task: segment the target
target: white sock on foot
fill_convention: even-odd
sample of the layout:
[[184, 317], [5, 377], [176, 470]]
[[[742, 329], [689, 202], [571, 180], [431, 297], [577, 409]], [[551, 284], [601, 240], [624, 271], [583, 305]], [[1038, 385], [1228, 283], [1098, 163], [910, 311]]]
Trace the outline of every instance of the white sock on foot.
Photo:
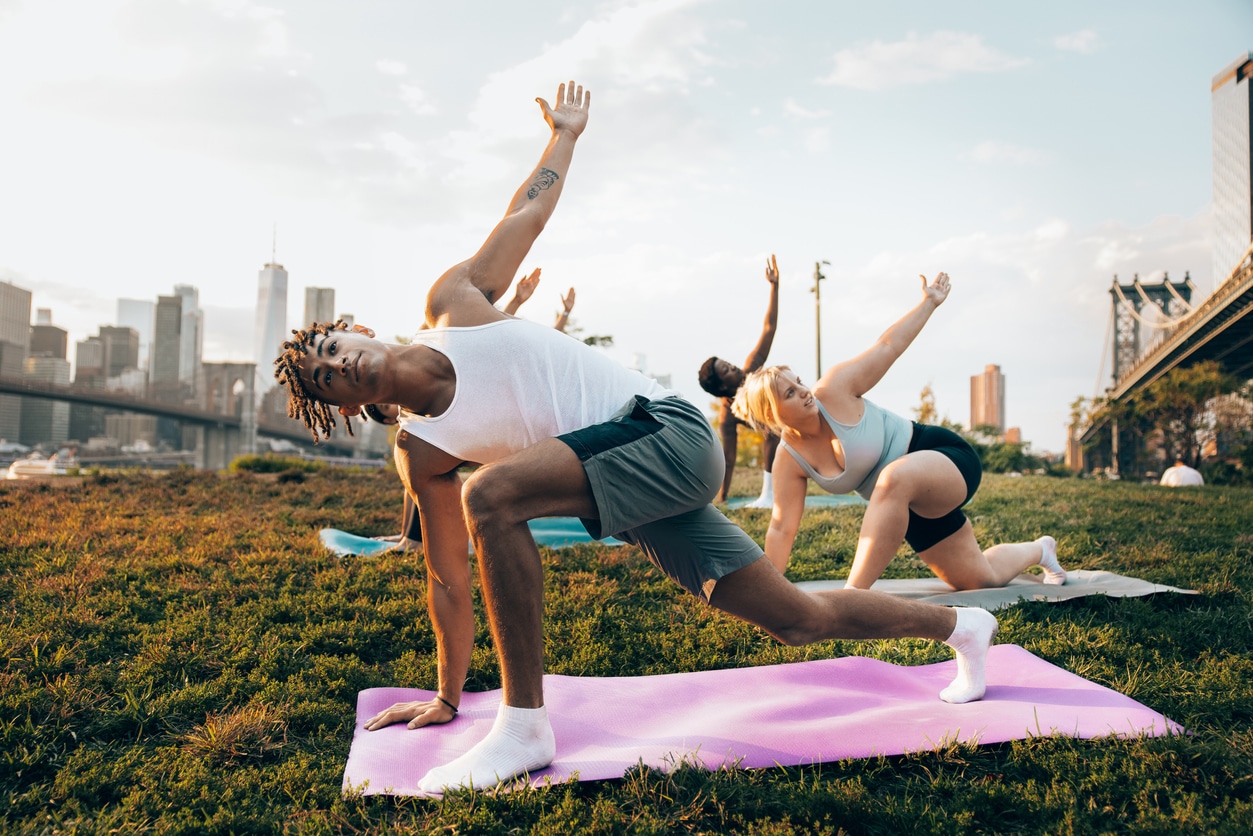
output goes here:
[[989, 648], [999, 626], [995, 617], [989, 612], [980, 608], [956, 608], [957, 620], [955, 629], [945, 643], [956, 651], [957, 674], [952, 683], [940, 692], [940, 698], [948, 703], [959, 704], [981, 699], [986, 691], [986, 659]]
[[1039, 564], [1043, 570], [1045, 584], [1056, 585], [1064, 585], [1067, 578], [1067, 573], [1060, 564], [1056, 556], [1056, 543], [1053, 537], [1045, 535], [1037, 540], [1042, 545], [1042, 556]]
[[769, 472], [763, 472], [763, 482], [761, 494], [758, 498], [746, 506], [750, 508], [773, 508], [772, 474]]
[[486, 737], [467, 752], [444, 766], [433, 768], [419, 781], [419, 788], [426, 792], [438, 792], [448, 789], [472, 787], [478, 789], [493, 787], [523, 773], [541, 769], [551, 764], [555, 754], [555, 740], [545, 707], [534, 709], [519, 708], [501, 704], [493, 727]]

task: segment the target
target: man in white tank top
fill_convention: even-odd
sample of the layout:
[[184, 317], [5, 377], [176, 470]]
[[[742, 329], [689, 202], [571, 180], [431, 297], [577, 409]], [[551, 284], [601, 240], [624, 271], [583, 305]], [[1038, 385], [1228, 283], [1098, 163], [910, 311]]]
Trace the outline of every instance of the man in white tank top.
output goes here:
[[[354, 416], [367, 404], [398, 404], [404, 412], [395, 452], [398, 471], [419, 508], [438, 657], [439, 689], [435, 700], [396, 704], [367, 722], [369, 730], [404, 720], [412, 728], [454, 720], [470, 662], [475, 632], [466, 544], [471, 539], [480, 570], [485, 606], [500, 659], [503, 699], [493, 730], [463, 756], [430, 772], [419, 784], [427, 792], [462, 786], [487, 787], [550, 764], [557, 750], [543, 701], [542, 563], [527, 520], [553, 516], [578, 516], [595, 536], [617, 535], [639, 546], [662, 570], [699, 598], [793, 646], [826, 639], [919, 637], [945, 642], [957, 651], [958, 677], [939, 696], [950, 703], [978, 700], [985, 691], [984, 662], [998, 622], [984, 610], [950, 609], [864, 590], [803, 593], [782, 577], [756, 544], [710, 504], [720, 487], [725, 465], [718, 440], [700, 410], [643, 376], [614, 364], [597, 351], [543, 326], [516, 320], [494, 308], [551, 215], [563, 188], [577, 139], [586, 126], [591, 94], [572, 83], [560, 85], [555, 107], [537, 99], [553, 134], [537, 166], [515, 194], [505, 215], [475, 255], [444, 273], [428, 293], [423, 331], [412, 345], [386, 345], [363, 334], [323, 326], [297, 334], [277, 361], [277, 378], [289, 388], [289, 412], [318, 433], [330, 435], [335, 409]], [[464, 483], [457, 469], [467, 462], [481, 465]]]

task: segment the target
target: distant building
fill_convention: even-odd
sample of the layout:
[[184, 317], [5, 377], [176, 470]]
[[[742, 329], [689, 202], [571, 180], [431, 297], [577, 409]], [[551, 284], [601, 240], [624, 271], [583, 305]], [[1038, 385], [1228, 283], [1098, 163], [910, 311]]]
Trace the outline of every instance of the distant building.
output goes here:
[[[74, 378], [75, 385], [97, 388], [105, 388], [106, 376], [104, 369], [104, 343], [98, 335], [77, 342], [75, 347]], [[69, 438], [84, 442], [103, 433], [105, 411], [100, 407], [77, 403], [71, 404]]]
[[[69, 437], [70, 403], [48, 399], [27, 397], [22, 399], [21, 443], [31, 445], [46, 443], [62, 445]], [[70, 363], [62, 356], [58, 357], [47, 354], [34, 354], [26, 359], [24, 369], [25, 378], [34, 382], [66, 385], [70, 384]]]
[[195, 395], [196, 382], [203, 359], [204, 315], [198, 304], [198, 289], [190, 285], [174, 285], [174, 293], [182, 298], [182, 317], [181, 322], [178, 378], [187, 393]]
[[1237, 266], [1253, 241], [1253, 138], [1250, 131], [1253, 113], [1253, 53], [1249, 51], [1212, 78], [1213, 216], [1213, 267], [1215, 284], [1224, 281]]
[[303, 329], [312, 323], [334, 322], [335, 292], [334, 288], [307, 287], [305, 293], [304, 314], [299, 327]]
[[137, 332], [131, 327], [102, 325], [98, 329], [103, 348], [103, 373], [106, 378], [118, 376], [128, 369], [136, 369], [139, 365], [139, 337]]
[[183, 297], [179, 295], [158, 296], [155, 314], [154, 334], [150, 380], [154, 397], [169, 401], [181, 400], [179, 383], [181, 362], [183, 309]]
[[38, 324], [30, 326], [29, 355], [33, 357], [41, 356], [58, 358], [63, 360], [67, 360], [68, 334], [66, 330], [50, 324]]
[[150, 370], [155, 317], [155, 303], [151, 300], [120, 298], [117, 302], [117, 311], [116, 322], [118, 326], [133, 328], [139, 336], [139, 368]]
[[273, 377], [274, 360], [282, 350], [282, 344], [290, 335], [286, 321], [288, 273], [280, 264], [271, 262], [266, 264], [258, 274], [258, 288], [254, 337], [254, 349], [253, 358], [256, 365], [256, 392], [259, 397], [276, 383]]
[[99, 336], [93, 336], [76, 343], [74, 370], [74, 383], [82, 385], [92, 385], [99, 378], [99, 386], [103, 388], [103, 382], [106, 376], [104, 372], [104, 346]]
[[1006, 427], [1005, 379], [998, 365], [988, 364], [982, 374], [971, 377], [971, 393], [970, 430], [982, 425], [989, 425], [995, 427], [997, 434], [1004, 434]]
[[155, 447], [157, 443], [157, 430], [158, 420], [156, 416], [131, 413], [120, 413], [107, 416], [104, 435], [113, 440], [121, 447], [135, 446], [138, 441], [150, 447]]
[[0, 340], [18, 345], [24, 350], [29, 346], [29, 330], [31, 326], [31, 292], [6, 282], [0, 281]]
[[[0, 282], [0, 376], [12, 379], [20, 379], [24, 373], [24, 365], [29, 352], [31, 321], [31, 292], [6, 282]], [[21, 421], [22, 399], [15, 395], [0, 395], [0, 438], [16, 442], [21, 434]]]

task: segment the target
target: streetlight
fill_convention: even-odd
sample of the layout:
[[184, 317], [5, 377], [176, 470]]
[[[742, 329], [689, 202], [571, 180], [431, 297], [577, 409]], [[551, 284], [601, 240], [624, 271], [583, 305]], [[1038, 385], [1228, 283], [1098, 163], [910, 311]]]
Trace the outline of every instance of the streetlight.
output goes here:
[[817, 370], [815, 378], [815, 382], [822, 376], [823, 372], [821, 356], [821, 314], [820, 291], [820, 281], [826, 278], [821, 271], [821, 265], [830, 265], [829, 260], [815, 261], [814, 280], [814, 286], [810, 290], [815, 296], [816, 330], [816, 352]]

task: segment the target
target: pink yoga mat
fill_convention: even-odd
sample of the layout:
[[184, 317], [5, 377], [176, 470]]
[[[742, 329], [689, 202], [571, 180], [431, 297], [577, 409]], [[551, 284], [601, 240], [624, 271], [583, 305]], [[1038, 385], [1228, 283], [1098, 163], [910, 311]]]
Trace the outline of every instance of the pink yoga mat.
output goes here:
[[[1126, 696], [1046, 662], [1018, 646], [1005, 644], [990, 649], [987, 696], [980, 702], [951, 706], [937, 697], [955, 674], [955, 661], [907, 668], [859, 656], [761, 667], [638, 677], [545, 676], [545, 698], [558, 749], [553, 765], [529, 777], [532, 784], [618, 778], [640, 762], [659, 769], [672, 769], [682, 760], [712, 769], [786, 766], [931, 750], [955, 741], [984, 744], [1055, 734], [1081, 738], [1147, 736], [1184, 732], [1180, 726]], [[363, 729], [363, 721], [397, 701], [432, 698], [433, 691], [377, 687], [359, 693], [356, 728], [345, 770], [343, 789], [364, 794], [425, 795], [417, 785], [428, 770], [465, 752], [491, 730], [501, 692], [464, 693], [458, 717], [446, 725], [409, 731], [403, 723], [372, 732]]]

